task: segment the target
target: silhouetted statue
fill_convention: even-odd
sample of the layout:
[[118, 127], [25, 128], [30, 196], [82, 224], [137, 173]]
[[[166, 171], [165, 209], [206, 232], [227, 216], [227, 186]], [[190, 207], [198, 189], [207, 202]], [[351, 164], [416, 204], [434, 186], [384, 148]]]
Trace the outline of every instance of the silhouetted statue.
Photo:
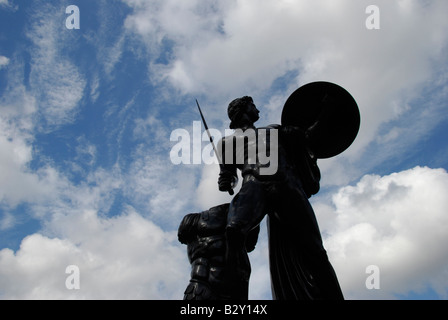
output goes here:
[[308, 199], [319, 191], [320, 173], [316, 159], [333, 157], [349, 147], [358, 133], [360, 122], [359, 110], [355, 101], [345, 89], [329, 82], [316, 82], [301, 87], [290, 96], [283, 109], [282, 124], [256, 128], [254, 124], [259, 118], [259, 112], [250, 96], [236, 99], [229, 104], [228, 111], [231, 129], [236, 129], [233, 134], [222, 139], [218, 145], [220, 163], [219, 190], [227, 192], [233, 188], [237, 179], [237, 170], [241, 171], [242, 185], [230, 204], [225, 225], [219, 241], [225, 241], [218, 254], [225, 257], [220, 267], [226, 287], [226, 294], [241, 292], [246, 293], [235, 298], [247, 299], [247, 287], [251, 268], [246, 245], [253, 230], [258, 230], [261, 220], [268, 214], [269, 253], [272, 291], [273, 299], [344, 299], [336, 276], [324, 249], [316, 217]]
[[[236, 292], [231, 290], [235, 285], [229, 285], [227, 277], [224, 273], [226, 248], [225, 229], [227, 222], [227, 216], [229, 204], [224, 204], [199, 213], [195, 213], [186, 215], [180, 225], [178, 232], [178, 237], [180, 242], [187, 245], [187, 249], [189, 260], [192, 266], [190, 283], [187, 287], [184, 294], [184, 300], [207, 300], [248, 299], [248, 281], [237, 285], [245, 290]], [[249, 235], [244, 247], [248, 252], [252, 251], [255, 247], [258, 237], [259, 228], [255, 228]], [[250, 269], [245, 271], [250, 273]]]

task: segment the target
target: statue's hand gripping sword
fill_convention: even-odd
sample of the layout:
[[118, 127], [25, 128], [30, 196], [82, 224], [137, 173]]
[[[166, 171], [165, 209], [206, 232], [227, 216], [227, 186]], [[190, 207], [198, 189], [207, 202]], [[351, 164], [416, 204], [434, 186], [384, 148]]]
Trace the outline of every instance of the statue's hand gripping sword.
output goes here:
[[[199, 104], [196, 98], [196, 102], [200, 115], [206, 131], [208, 135], [210, 142], [212, 145], [214, 152], [214, 153], [217, 158], [218, 162], [221, 168], [223, 165], [223, 163], [219, 153], [218, 153], [214, 142], [209, 130], [208, 126], [206, 122]], [[231, 189], [227, 191], [230, 195], [234, 195], [234, 191], [235, 190]]]

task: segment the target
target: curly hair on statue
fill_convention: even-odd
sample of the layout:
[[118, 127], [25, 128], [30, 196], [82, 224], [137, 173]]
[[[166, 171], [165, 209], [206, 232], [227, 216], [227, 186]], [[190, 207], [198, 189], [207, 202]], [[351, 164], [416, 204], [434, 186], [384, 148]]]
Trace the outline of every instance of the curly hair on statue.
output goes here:
[[230, 129], [234, 129], [238, 127], [238, 121], [241, 117], [241, 115], [245, 110], [246, 106], [251, 103], [253, 103], [253, 101], [252, 97], [247, 96], [243, 96], [245, 97], [238, 98], [234, 100], [229, 104], [227, 112], [228, 112], [228, 116], [231, 121], [230, 125]]

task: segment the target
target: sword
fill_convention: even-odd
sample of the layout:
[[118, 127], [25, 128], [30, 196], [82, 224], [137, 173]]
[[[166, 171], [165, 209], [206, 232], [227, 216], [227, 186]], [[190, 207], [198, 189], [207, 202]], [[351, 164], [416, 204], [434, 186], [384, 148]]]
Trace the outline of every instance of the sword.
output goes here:
[[[197, 99], [196, 98], [196, 102], [200, 115], [206, 131], [208, 135], [210, 142], [212, 145], [214, 152], [214, 153], [217, 158], [217, 159], [221, 169], [223, 165], [223, 164], [217, 151], [213, 138], [210, 133], [209, 129], [203, 114]], [[234, 195], [234, 191], [235, 190], [232, 189], [228, 190], [229, 195]]]

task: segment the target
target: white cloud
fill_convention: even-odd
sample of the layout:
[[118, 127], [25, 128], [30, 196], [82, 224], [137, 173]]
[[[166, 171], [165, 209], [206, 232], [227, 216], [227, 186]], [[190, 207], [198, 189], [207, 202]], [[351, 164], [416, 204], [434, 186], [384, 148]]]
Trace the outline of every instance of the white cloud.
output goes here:
[[9, 64], [10, 60], [10, 59], [4, 56], [0, 56], [0, 70], [5, 66], [7, 66]]
[[30, 48], [31, 56], [31, 63], [30, 82], [32, 94], [36, 97], [40, 112], [43, 116], [46, 125], [51, 127], [71, 122], [79, 102], [83, 96], [86, 81], [78, 69], [63, 53], [62, 48], [70, 39], [64, 39], [63, 26], [59, 18], [64, 16], [60, 8], [54, 8], [47, 4], [42, 4], [39, 10], [35, 12], [31, 19], [32, 23], [27, 35], [34, 45]]
[[1, 113], [0, 117], [1, 125], [1, 131], [10, 138], [15, 135], [19, 135], [25, 138], [30, 138], [29, 134], [34, 127], [33, 117], [37, 109], [36, 99], [33, 95], [29, 93], [24, 84], [24, 64], [13, 60], [8, 67], [7, 82], [5, 93], [0, 98], [0, 103]]
[[[56, 214], [48, 227], [64, 233], [64, 238], [50, 237], [40, 234], [34, 234], [25, 238], [17, 252], [6, 249], [0, 250], [0, 296], [4, 299], [180, 299], [184, 289], [180, 283], [188, 283], [188, 265], [184, 252], [177, 243], [175, 234], [165, 232], [150, 221], [143, 218], [129, 207], [126, 212], [116, 218], [101, 218], [93, 210], [79, 211], [77, 215]], [[79, 267], [80, 275], [80, 290], [68, 290], [64, 284], [68, 276], [65, 272], [68, 265], [75, 265]]]
[[271, 300], [272, 298], [270, 281], [269, 258], [269, 249], [266, 225], [265, 220], [260, 224], [260, 232], [258, 242], [254, 251], [249, 254], [251, 265], [252, 270], [249, 285], [249, 300]]
[[34, 128], [34, 124], [33, 117], [37, 109], [36, 101], [33, 96], [29, 94], [21, 82], [24, 76], [19, 76], [22, 66], [13, 63], [9, 71], [7, 91], [0, 100], [0, 165], [2, 169], [0, 172], [0, 207], [13, 208], [20, 203], [46, 199], [54, 190], [46, 183], [51, 176], [51, 172], [46, 167], [34, 172], [29, 169], [29, 165], [33, 158], [33, 149], [32, 145], [34, 138], [32, 132]]
[[95, 103], [100, 95], [99, 89], [100, 85], [100, 79], [98, 74], [96, 74], [92, 77], [92, 81], [90, 85], [90, 96], [93, 103]]
[[[188, 260], [185, 249], [178, 243], [175, 230], [182, 217], [178, 213], [182, 211], [184, 199], [177, 199], [182, 189], [186, 195], [194, 188], [183, 188], [178, 185], [174, 176], [159, 163], [150, 162], [147, 166], [143, 161], [128, 175], [123, 175], [118, 167], [108, 170], [101, 169], [91, 170], [79, 184], [72, 184], [64, 174], [49, 166], [40, 169], [35, 172], [27, 172], [20, 167], [12, 178], [18, 181], [5, 183], [2, 178], [2, 190], [8, 191], [2, 200], [2, 205], [28, 202], [34, 217], [39, 218], [43, 226], [42, 230], [23, 239], [20, 248], [15, 252], [7, 248], [0, 251], [0, 296], [5, 299], [180, 299], [188, 282], [189, 272]], [[123, 202], [119, 212], [115, 212], [113, 217], [107, 217], [118, 190], [134, 193], [134, 202], [148, 211], [139, 213]], [[66, 275], [65, 270], [68, 265], [79, 266], [81, 278], [81, 290], [69, 291], [65, 286]], [[9, 229], [15, 222], [11, 214], [5, 213], [0, 221], [1, 229]], [[144, 216], [171, 223], [167, 232]], [[24, 165], [29, 158], [24, 157]]]
[[[69, 180], [68, 173], [55, 168], [51, 161], [36, 169], [31, 169], [30, 164], [36, 155], [33, 149], [36, 115], [39, 109], [39, 102], [23, 85], [23, 67], [15, 62], [8, 71], [8, 89], [0, 101], [1, 114], [0, 121], [0, 181], [0, 230], [10, 230], [21, 220], [10, 213], [17, 205], [27, 203], [31, 215], [44, 225], [44, 229], [23, 239], [19, 250], [4, 249], [0, 251], [0, 297], [7, 299], [174, 299], [181, 298], [190, 273], [185, 249], [177, 241], [175, 231], [165, 231], [143, 215], [169, 224], [168, 230], [175, 230], [185, 212], [185, 206], [194, 190], [194, 174], [187, 174], [182, 170], [166, 167], [160, 159], [153, 161], [151, 150], [146, 154], [137, 150], [131, 172], [124, 173], [117, 165], [110, 170], [89, 168], [84, 174], [82, 181], [75, 184]], [[74, 148], [78, 155], [77, 164], [93, 165], [97, 155], [96, 148], [84, 137], [80, 137]], [[70, 291], [65, 288], [65, 267], [75, 264], [81, 269], [81, 290]], [[115, 196], [120, 190], [139, 207], [146, 209], [141, 215], [123, 202], [116, 217], [105, 218], [115, 201]], [[184, 198], [179, 199], [179, 194], [185, 194]]]
[[[357, 185], [342, 188], [334, 194], [330, 203], [321, 197], [312, 200], [330, 260], [335, 268], [346, 298], [351, 299], [392, 299], [412, 291], [423, 292], [430, 287], [444, 298], [448, 293], [448, 282], [443, 279], [448, 270], [445, 263], [448, 257], [443, 245], [447, 240], [448, 217], [446, 217], [447, 200], [445, 196], [448, 191], [448, 174], [442, 169], [431, 169], [424, 166], [386, 176], [365, 175]], [[217, 190], [218, 167], [205, 166], [196, 198], [200, 206], [205, 208], [231, 200], [228, 195]], [[253, 297], [263, 298], [270, 297], [266, 274], [269, 269], [267, 259], [263, 257], [267, 238], [262, 238], [258, 247], [251, 257], [254, 272], [251, 285]], [[365, 283], [367, 278], [366, 269], [370, 265], [377, 265], [381, 272], [381, 290], [366, 290]]]
[[[210, 208], [217, 205], [230, 202], [232, 198], [228, 193], [219, 191], [218, 187], [219, 167], [216, 163], [216, 165], [204, 165], [202, 171], [201, 175], [201, 179], [198, 185], [197, 191], [195, 196], [196, 198], [195, 200], [198, 205], [203, 208]], [[235, 189], [235, 193], [237, 193], [240, 187], [241, 183], [241, 179], [239, 179], [239, 183]]]
[[0, 221], [0, 231], [3, 231], [8, 229], [14, 226], [16, 221], [15, 217], [11, 214], [7, 212], [6, 211], [3, 215], [3, 216]]
[[3, 182], [0, 186], [0, 202], [9, 203], [14, 206], [30, 196], [31, 194], [35, 194], [37, 190], [38, 178], [37, 176], [26, 172], [25, 166], [31, 158], [31, 149], [22, 139], [9, 140], [5, 136], [0, 136], [0, 148], [1, 152], [0, 161], [0, 165], [2, 169], [0, 173], [0, 178]]
[[144, 215], [149, 217], [153, 220], [169, 229], [177, 228], [183, 216], [188, 213], [187, 210], [193, 206], [193, 199], [195, 195], [196, 178], [195, 173], [195, 166], [178, 166], [171, 164], [169, 157], [160, 157], [147, 150], [140, 150], [135, 158], [135, 160], [131, 165], [131, 169], [125, 179], [126, 182], [123, 189], [124, 194], [131, 199], [135, 206], [145, 211]]
[[[448, 23], [442, 13], [448, 11], [448, 4], [443, 0], [429, 2], [413, 1], [390, 2], [382, 0], [375, 3], [381, 10], [381, 30], [369, 30], [364, 26], [368, 16], [364, 11], [371, 2], [365, 1], [294, 1], [225, 1], [217, 1], [205, 5], [196, 1], [185, 1], [180, 4], [176, 1], [140, 1], [122, 0], [135, 10], [128, 18], [125, 27], [141, 36], [151, 54], [151, 79], [163, 79], [184, 93], [205, 95], [215, 102], [214, 106], [224, 108], [232, 98], [243, 95], [252, 95], [262, 108], [262, 122], [279, 121], [281, 108], [289, 95], [300, 85], [311, 81], [324, 80], [335, 82], [346, 88], [358, 102], [361, 111], [362, 123], [358, 138], [344, 156], [353, 160], [359, 159], [368, 144], [375, 140], [380, 126], [421, 106], [410, 103], [422, 94], [421, 90], [425, 85], [437, 82], [436, 75], [442, 65], [446, 64], [446, 49], [448, 38], [445, 32]], [[264, 100], [274, 80], [294, 70], [298, 75], [280, 92], [275, 92], [268, 102]], [[171, 50], [167, 60], [162, 65], [155, 62], [167, 44]], [[429, 131], [432, 126], [423, 123], [422, 127]]]
[[[33, 158], [33, 133], [37, 113], [51, 126], [64, 124], [72, 120], [87, 83], [76, 66], [61, 53], [65, 42], [54, 10], [44, 5], [44, 12], [33, 14], [31, 28], [26, 32], [33, 44], [30, 79], [31, 91], [27, 91], [13, 68], [19, 68], [13, 60], [8, 66], [12, 82], [1, 101], [0, 142], [0, 166], [6, 170], [1, 172], [0, 201], [7, 209], [23, 202], [30, 203], [34, 214], [40, 217], [45, 226], [43, 231], [26, 237], [17, 253], [7, 249], [0, 251], [0, 291], [3, 298], [180, 298], [189, 274], [186, 253], [176, 241], [173, 231], [189, 208], [198, 207], [202, 210], [230, 200], [228, 195], [217, 190], [218, 166], [204, 166], [197, 190], [197, 167], [167, 165], [169, 153], [157, 154], [167, 146], [158, 145], [153, 149], [141, 146], [132, 154], [129, 172], [116, 166], [111, 170], [89, 168], [84, 181], [75, 186], [67, 176], [50, 165], [33, 171], [28, 167]], [[267, 108], [270, 119], [280, 112], [281, 102], [301, 83], [323, 78], [342, 84], [358, 99], [363, 115], [363, 133], [350, 153], [353, 159], [372, 138], [379, 125], [406, 113], [409, 100], [419, 94], [418, 85], [433, 80], [430, 61], [443, 62], [440, 53], [446, 42], [445, 2], [436, 0], [423, 9], [417, 2], [377, 2], [384, 18], [381, 30], [369, 32], [364, 27], [364, 2], [321, 2], [262, 1], [255, 4], [249, 1], [217, 1], [204, 3], [199, 1], [150, 1], [126, 0], [135, 11], [126, 19], [126, 27], [141, 36], [151, 55], [150, 67], [156, 80], [164, 79], [183, 92], [206, 94], [217, 110], [239, 94], [262, 95], [277, 78], [292, 70], [298, 72], [289, 88], [271, 98]], [[440, 170], [418, 168], [386, 177], [366, 176], [354, 187], [343, 188], [336, 194], [332, 205], [317, 203], [316, 208], [322, 224], [328, 250], [348, 297], [390, 297], [429, 285], [442, 294], [446, 294], [443, 261], [446, 257], [437, 244], [445, 242], [446, 219], [442, 215], [446, 190], [446, 173]], [[253, 254], [253, 296], [263, 298], [269, 290], [266, 263], [266, 239]], [[153, 136], [155, 140], [169, 141], [166, 128], [155, 116], [135, 121], [134, 138]], [[382, 289], [377, 292], [365, 291], [365, 266], [376, 263], [382, 271]], [[111, 73], [121, 57], [125, 39], [121, 33], [114, 41], [104, 66], [104, 70]], [[81, 273], [81, 291], [68, 291], [65, 287], [65, 267], [71, 264], [79, 265]], [[78, 159], [93, 165], [98, 152], [88, 140], [79, 140]], [[133, 203], [111, 218], [105, 218], [119, 189]], [[334, 174], [333, 181], [345, 176], [351, 163], [339, 163], [326, 168]], [[8, 212], [0, 216], [0, 229], [10, 228], [16, 221]], [[100, 79], [97, 75], [91, 82], [90, 93], [93, 101], [98, 100]], [[383, 141], [395, 141], [404, 133], [399, 128], [383, 135]], [[164, 65], [154, 63], [166, 46], [170, 49]], [[120, 118], [135, 100], [120, 111]], [[431, 211], [425, 207], [430, 201]]]
[[18, 6], [13, 4], [13, 3], [8, 0], [0, 0], [0, 7], [5, 8], [10, 10], [15, 11], [18, 9]]
[[[406, 295], [412, 292], [423, 293], [430, 288], [439, 294], [442, 299], [448, 296], [448, 288], [446, 263], [448, 255], [443, 245], [447, 240], [448, 217], [446, 216], [448, 184], [448, 174], [444, 169], [416, 168], [381, 177], [376, 175], [366, 175], [354, 186], [344, 187], [335, 192], [330, 201], [319, 197], [312, 200], [330, 260], [335, 269], [346, 299], [395, 299], [400, 295]], [[267, 253], [267, 241], [263, 223], [261, 237], [255, 251], [250, 255], [253, 269], [251, 280], [251, 299], [263, 299], [270, 298], [269, 272]], [[199, 193], [198, 200], [201, 206], [205, 207], [228, 201], [226, 194], [215, 191], [218, 169], [207, 165], [199, 190], [208, 190], [207, 195]], [[367, 277], [366, 268], [371, 265], [377, 265], [380, 270], [380, 290], [368, 290], [365, 285]]]
[[[430, 288], [437, 292], [442, 298], [448, 296], [448, 283], [445, 276], [448, 271], [446, 264], [448, 256], [443, 244], [448, 240], [446, 231], [448, 226], [448, 217], [446, 216], [448, 184], [448, 174], [443, 169], [432, 169], [424, 166], [382, 177], [374, 175], [365, 175], [357, 185], [341, 188], [333, 197], [333, 207], [320, 203], [314, 204], [325, 240], [325, 244], [332, 263], [336, 270], [346, 297], [352, 299], [393, 298], [400, 294], [405, 295], [411, 291], [422, 292]], [[373, 264], [380, 268], [380, 290], [366, 290], [365, 283], [367, 278], [366, 267]]]
[[93, 144], [89, 142], [85, 136], [82, 136], [77, 139], [78, 145], [76, 148], [77, 156], [76, 156], [74, 165], [86, 165], [90, 167], [94, 165], [96, 161], [97, 155], [97, 147]]
[[168, 143], [170, 139], [166, 139], [171, 135], [168, 131], [169, 128], [158, 118], [154, 114], [150, 114], [144, 119], [139, 118], [135, 120], [135, 127], [133, 131], [134, 138], [139, 139], [143, 139], [154, 145], [154, 148], [157, 148], [157, 151], [161, 151], [166, 152], [167, 147], [171, 147]]

